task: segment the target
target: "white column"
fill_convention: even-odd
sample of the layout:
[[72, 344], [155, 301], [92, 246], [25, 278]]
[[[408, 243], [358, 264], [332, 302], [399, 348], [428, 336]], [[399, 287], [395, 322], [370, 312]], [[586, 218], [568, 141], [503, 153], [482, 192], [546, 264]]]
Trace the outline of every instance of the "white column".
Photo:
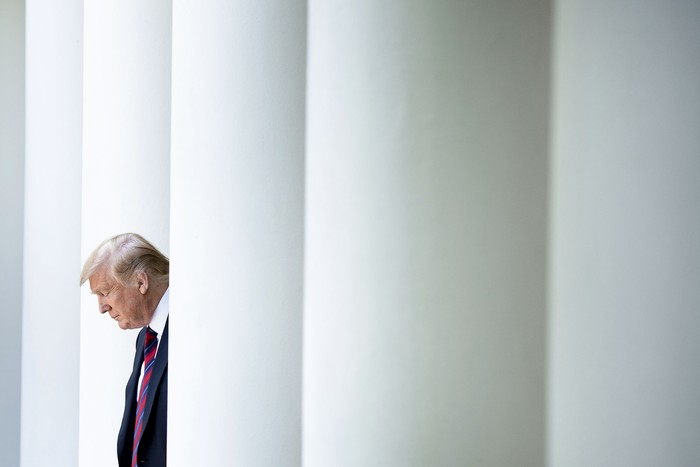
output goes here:
[[174, 1], [173, 12], [172, 205], [171, 331], [169, 362], [169, 465], [174, 467], [199, 465], [282, 466], [300, 466], [301, 432], [301, 334], [305, 38], [305, 2], [284, 0], [218, 1]]
[[14, 466], [19, 464], [20, 442], [20, 394], [21, 360], [23, 216], [24, 182], [24, 92], [25, 21], [24, 0], [2, 0], [0, 4], [0, 306], [0, 372], [3, 376], [0, 388], [0, 465]]
[[80, 292], [78, 286], [80, 259], [82, 66], [82, 2], [75, 0], [57, 3], [49, 0], [34, 0], [27, 3], [26, 104], [26, 171], [24, 231], [24, 297], [23, 301], [21, 466], [30, 467], [45, 465], [68, 467], [78, 465]]
[[552, 466], [700, 466], [700, 407], [698, 403], [700, 339], [700, 210], [700, 92], [700, 3], [692, 0], [607, 2], [603, 0], [559, 0], [556, 5], [553, 154], [551, 299], [550, 462]]
[[548, 26], [547, 1], [503, 2], [367, 2], [311, 1], [310, 6], [307, 123], [304, 349], [304, 467], [352, 467], [461, 466], [543, 466], [545, 450], [545, 344]]
[[[167, 254], [169, 247], [169, 191], [171, 4], [169, 0], [145, 2], [133, 0], [88, 0], [84, 7], [84, 106], [82, 234], [81, 251], [83, 260], [105, 238], [128, 231], [140, 233]], [[99, 314], [95, 297], [90, 295], [88, 286], [83, 286], [81, 313], [80, 440], [80, 467], [116, 465], [116, 441], [124, 406], [124, 389], [132, 368], [136, 331], [122, 331], [107, 317]]]
[[[3, 64], [11, 65], [2, 73], [3, 109], [2, 162], [3, 192], [20, 187], [13, 195], [12, 206], [3, 209], [3, 247], [12, 248], [12, 258], [1, 263], [14, 269], [2, 274], [2, 285], [11, 289], [0, 294], [5, 300], [14, 298], [16, 307], [3, 304], [3, 311], [24, 309], [22, 330], [21, 441], [21, 465], [41, 465], [74, 466], [77, 461], [78, 439], [78, 292], [74, 275], [79, 268], [80, 216], [80, 134], [82, 5], [77, 1], [55, 8], [48, 2], [36, 1], [26, 7], [26, 60], [24, 52], [25, 13], [20, 4], [3, 11], [1, 18], [11, 22], [0, 27], [0, 31], [18, 33], [11, 42], [12, 54], [3, 49]], [[7, 465], [20, 465], [19, 378], [15, 387], [11, 371], [3, 366], [3, 373], [8, 375], [3, 390], [17, 390], [17, 398], [1, 398], [13, 406], [3, 410], [3, 423], [17, 423], [15, 433], [3, 433], [3, 455]], [[3, 357], [16, 358], [19, 366], [19, 328], [9, 316], [3, 319], [3, 331], [14, 331], [6, 340], [3, 336]], [[22, 165], [25, 130], [24, 69], [26, 65], [26, 171]], [[24, 241], [5, 237], [5, 226], [24, 236]], [[25, 291], [22, 305], [22, 282]], [[9, 125], [15, 127], [6, 133]]]

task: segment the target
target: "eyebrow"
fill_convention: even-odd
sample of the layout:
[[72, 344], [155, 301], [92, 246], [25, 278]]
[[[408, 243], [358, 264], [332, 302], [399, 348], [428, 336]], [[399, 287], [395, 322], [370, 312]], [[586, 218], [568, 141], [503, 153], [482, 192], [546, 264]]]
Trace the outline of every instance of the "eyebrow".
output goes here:
[[99, 287], [95, 289], [91, 289], [91, 294], [95, 295], [104, 293], [108, 293], [112, 291], [114, 288], [114, 284], [108, 284], [108, 286], [106, 287]]

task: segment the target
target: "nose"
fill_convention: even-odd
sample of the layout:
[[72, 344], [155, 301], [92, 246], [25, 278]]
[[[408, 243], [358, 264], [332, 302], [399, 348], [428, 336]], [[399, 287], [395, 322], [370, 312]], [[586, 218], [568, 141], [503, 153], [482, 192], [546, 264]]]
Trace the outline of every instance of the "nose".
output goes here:
[[110, 305], [106, 303], [106, 299], [104, 297], [100, 296], [98, 298], [98, 303], [99, 311], [102, 315], [103, 314], [111, 309]]

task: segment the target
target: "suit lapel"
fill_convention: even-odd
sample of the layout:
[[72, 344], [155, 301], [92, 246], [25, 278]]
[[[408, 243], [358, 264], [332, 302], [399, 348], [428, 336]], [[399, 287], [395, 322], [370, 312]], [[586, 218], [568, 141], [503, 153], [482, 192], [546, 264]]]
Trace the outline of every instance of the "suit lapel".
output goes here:
[[147, 425], [155, 397], [155, 395], [159, 387], [161, 379], [167, 366], [168, 360], [168, 325], [169, 319], [168, 317], [159, 345], [156, 355], [151, 376], [151, 380], [149, 384], [145, 408], [144, 406], [143, 424], [144, 428]]

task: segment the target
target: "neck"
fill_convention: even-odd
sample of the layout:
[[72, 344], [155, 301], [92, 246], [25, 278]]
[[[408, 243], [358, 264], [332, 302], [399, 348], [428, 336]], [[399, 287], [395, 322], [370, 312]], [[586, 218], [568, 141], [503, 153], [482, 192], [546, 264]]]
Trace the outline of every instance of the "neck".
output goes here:
[[156, 309], [162, 298], [168, 288], [168, 283], [163, 284], [154, 284], [150, 287], [148, 292], [149, 294], [149, 304], [148, 302], [150, 312], [149, 323], [152, 319]]

